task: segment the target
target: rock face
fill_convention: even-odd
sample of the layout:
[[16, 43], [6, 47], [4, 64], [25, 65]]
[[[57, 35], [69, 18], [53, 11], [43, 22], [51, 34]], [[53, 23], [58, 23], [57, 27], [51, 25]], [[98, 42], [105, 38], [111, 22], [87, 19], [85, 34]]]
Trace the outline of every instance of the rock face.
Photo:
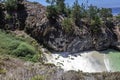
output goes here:
[[[89, 25], [83, 24], [81, 25], [84, 27], [72, 26], [74, 27], [73, 32], [69, 33], [66, 33], [63, 29], [61, 25], [61, 22], [58, 22], [53, 25], [50, 24], [46, 16], [46, 7], [43, 6], [37, 3], [25, 2], [24, 1], [25, 8], [26, 6], [26, 10], [28, 14], [28, 15], [26, 19], [26, 32], [30, 34], [30, 35], [36, 39], [42, 44], [43, 44], [47, 47], [53, 50], [54, 51], [64, 51], [73, 52], [77, 52], [85, 50], [95, 49], [98, 50], [102, 50], [106, 49], [110, 47], [116, 42], [118, 41], [117, 36], [119, 36], [119, 34], [116, 35], [114, 31], [115, 30], [114, 27], [116, 25], [112, 24], [111, 23], [111, 28], [110, 26], [104, 26], [106, 25], [100, 26], [101, 28], [99, 33], [95, 35], [91, 33], [90, 28], [89, 30]], [[107, 25], [107, 23], [105, 24]]]
[[[27, 9], [28, 16], [26, 20], [26, 26], [28, 26], [32, 29], [32, 33], [30, 32], [31, 35], [36, 38], [39, 42], [45, 44], [47, 47], [51, 48], [55, 51], [61, 51], [76, 52], [80, 51], [93, 49], [100, 50], [106, 49], [110, 47], [113, 43], [117, 41], [117, 38], [112, 28], [108, 26], [104, 27], [101, 28], [101, 32], [97, 35], [94, 36], [90, 31], [88, 27], [89, 26], [87, 26], [83, 24], [84, 27], [80, 28], [76, 26], [73, 26], [74, 28], [73, 32], [69, 34], [64, 32], [61, 25], [60, 26], [60, 22], [56, 23], [54, 23], [56, 24], [51, 26], [48, 21], [45, 14], [46, 12], [46, 8], [42, 6], [41, 5], [36, 3], [36, 4], [28, 2], [25, 2], [25, 5]], [[28, 28], [28, 32], [30, 31]], [[111, 26], [114, 27], [114, 26], [115, 25]]]
[[[110, 25], [112, 26], [107, 26], [107, 22], [106, 25], [100, 26], [101, 27], [99, 32], [96, 34], [92, 33], [89, 26], [91, 25], [85, 24], [86, 23], [81, 24], [81, 27], [75, 26], [73, 26], [73, 30], [69, 33], [68, 33], [64, 31], [62, 26], [61, 25], [61, 20], [65, 19], [63, 18], [65, 17], [60, 16], [60, 20], [59, 20], [53, 24], [50, 24], [50, 23], [46, 16], [46, 7], [45, 7], [38, 3], [34, 2], [23, 1], [22, 4], [23, 6], [24, 4], [24, 10], [20, 9], [17, 13], [15, 11], [14, 14], [16, 13], [17, 17], [15, 16], [13, 17], [18, 18], [13, 20], [17, 20], [19, 21], [14, 21], [12, 24], [19, 22], [20, 25], [17, 27], [20, 27], [20, 29], [23, 29], [34, 38], [41, 44], [42, 44], [47, 47], [51, 50], [56, 51], [64, 51], [73, 52], [77, 52], [85, 50], [89, 50], [93, 49], [98, 50], [103, 50], [108, 48], [112, 46], [116, 43], [114, 42], [118, 42], [118, 36], [120, 36], [119, 34], [114, 31], [115, 30], [114, 26], [116, 25], [112, 24]], [[17, 25], [13, 25], [16, 27], [13, 29], [16, 29]], [[116, 46], [115, 44], [114, 46]]]

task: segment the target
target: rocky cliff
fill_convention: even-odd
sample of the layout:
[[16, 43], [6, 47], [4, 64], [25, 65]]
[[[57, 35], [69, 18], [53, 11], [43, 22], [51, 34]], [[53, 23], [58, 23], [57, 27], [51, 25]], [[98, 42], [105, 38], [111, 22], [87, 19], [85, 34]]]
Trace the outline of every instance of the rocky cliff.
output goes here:
[[[115, 27], [119, 24], [117, 23], [115, 24], [114, 22], [110, 23], [109, 22], [105, 22], [105, 23], [106, 24], [98, 26], [100, 27], [99, 32], [95, 33], [92, 32], [89, 24], [84, 22], [80, 23], [81, 27], [77, 26], [73, 24], [72, 31], [69, 33], [64, 31], [64, 30], [61, 24], [61, 20], [64, 20], [64, 18], [63, 16], [59, 16], [59, 20], [56, 22], [52, 22], [55, 24], [50, 24], [50, 23], [46, 16], [46, 7], [41, 5], [41, 4], [33, 2], [24, 1], [20, 4], [20, 8], [16, 11], [10, 13], [14, 16], [12, 17], [14, 18], [5, 20], [5, 24], [9, 24], [4, 26], [6, 26], [10, 29], [12, 28], [13, 30], [18, 29], [24, 30], [30, 35], [34, 38], [41, 44], [42, 44], [49, 49], [55, 51], [64, 51], [73, 52], [77, 52], [85, 50], [94, 50], [92, 49], [98, 50], [102, 50], [110, 48], [116, 48], [116, 44], [117, 45], [117, 49], [119, 49], [118, 46], [119, 46], [118, 43], [120, 39], [119, 40], [120, 35], [120, 31], [119, 27]], [[9, 13], [4, 10], [4, 15], [6, 15]], [[8, 26], [12, 26], [13, 27], [8, 27]], [[21, 8], [22, 7], [24, 8]]]

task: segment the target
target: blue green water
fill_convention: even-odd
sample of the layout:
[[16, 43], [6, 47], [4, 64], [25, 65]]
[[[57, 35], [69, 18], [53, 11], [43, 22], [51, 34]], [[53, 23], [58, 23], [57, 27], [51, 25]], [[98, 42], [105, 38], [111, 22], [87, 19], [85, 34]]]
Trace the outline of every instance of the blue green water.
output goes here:
[[120, 52], [115, 50], [109, 50], [105, 51], [107, 57], [108, 57], [110, 65], [110, 68], [114, 71], [120, 71]]

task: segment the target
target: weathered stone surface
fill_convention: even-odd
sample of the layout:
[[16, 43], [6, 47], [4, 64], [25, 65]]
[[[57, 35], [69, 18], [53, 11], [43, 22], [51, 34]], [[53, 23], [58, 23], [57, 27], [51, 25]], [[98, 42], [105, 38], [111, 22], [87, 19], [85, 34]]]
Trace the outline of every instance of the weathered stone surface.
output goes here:
[[[83, 24], [84, 27], [80, 28], [76, 26], [72, 26], [74, 27], [73, 32], [69, 34], [64, 32], [64, 30], [63, 30], [60, 22], [55, 23], [54, 25], [50, 25], [48, 20], [47, 19], [45, 13], [46, 15], [46, 7], [43, 6], [37, 3], [25, 2], [24, 2], [28, 15], [28, 17], [26, 19], [26, 26], [30, 27], [29, 28], [28, 30], [27, 28], [27, 32], [41, 43], [45, 45], [49, 48], [53, 50], [54, 51], [64, 51], [73, 52], [77, 52], [85, 50], [89, 50], [93, 49], [98, 50], [103, 50], [108, 48], [112, 46], [117, 40], [117, 36], [119, 36], [119, 34], [116, 35], [113, 28], [114, 28], [114, 25], [112, 23], [111, 26], [101, 27], [101, 32], [98, 34], [93, 36], [93, 33], [92, 35], [89, 29], [89, 26], [87, 26]], [[108, 24], [107, 21], [106, 24]], [[112, 26], [112, 28], [110, 27]]]
[[[63, 29], [62, 24], [61, 26], [61, 21], [65, 19], [64, 18], [63, 16], [59, 16], [60, 18], [56, 21], [58, 22], [52, 22], [55, 24], [50, 24], [50, 23], [46, 16], [46, 7], [41, 5], [41, 4], [34, 2], [29, 2], [25, 0], [20, 4], [18, 5], [20, 6], [17, 11], [11, 13], [13, 16], [14, 17], [10, 20], [6, 20], [5, 23], [6, 26], [9, 25], [9, 28], [13, 30], [18, 29], [24, 30], [30, 35], [34, 38], [41, 44], [43, 44], [43, 45], [51, 50], [56, 51], [64, 51], [73, 52], [77, 52], [85, 50], [93, 50], [91, 49], [98, 50], [103, 50], [108, 48], [112, 46], [116, 47], [115, 43], [120, 42], [120, 29], [119, 29], [114, 26], [119, 26], [119, 21], [115, 22], [116, 21], [110, 22], [106, 22], [106, 24], [99, 26], [101, 31], [96, 34], [92, 33], [91, 28], [90, 30], [90, 25], [86, 23], [85, 22], [81, 23], [81, 27], [79, 27], [73, 24], [73, 30], [69, 33], [65, 32]], [[5, 13], [5, 15], [7, 14], [9, 13]], [[4, 12], [6, 12], [5, 10]], [[118, 44], [117, 46], [119, 46]], [[23, 8], [20, 8], [21, 7]]]

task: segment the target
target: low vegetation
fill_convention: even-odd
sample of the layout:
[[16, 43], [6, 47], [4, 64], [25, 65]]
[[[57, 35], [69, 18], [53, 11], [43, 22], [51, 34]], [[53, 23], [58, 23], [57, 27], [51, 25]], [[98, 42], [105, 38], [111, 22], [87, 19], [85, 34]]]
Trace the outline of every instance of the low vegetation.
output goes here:
[[9, 55], [21, 58], [25, 60], [36, 61], [38, 61], [40, 57], [41, 53], [36, 46], [38, 44], [34, 42], [36, 41], [31, 41], [31, 44], [29, 40], [28, 42], [28, 40], [21, 37], [15, 37], [15, 35], [9, 33], [9, 34], [5, 32], [0, 30], [0, 43], [1, 41], [0, 46], [0, 54], [4, 54], [2, 55], [6, 54], [10, 54]]
[[63, 30], [65, 30], [65, 32], [69, 32], [68, 33], [72, 31], [73, 24], [70, 18], [65, 18], [62, 22]]
[[34, 77], [30, 80], [45, 80], [43, 76], [39, 75]]

